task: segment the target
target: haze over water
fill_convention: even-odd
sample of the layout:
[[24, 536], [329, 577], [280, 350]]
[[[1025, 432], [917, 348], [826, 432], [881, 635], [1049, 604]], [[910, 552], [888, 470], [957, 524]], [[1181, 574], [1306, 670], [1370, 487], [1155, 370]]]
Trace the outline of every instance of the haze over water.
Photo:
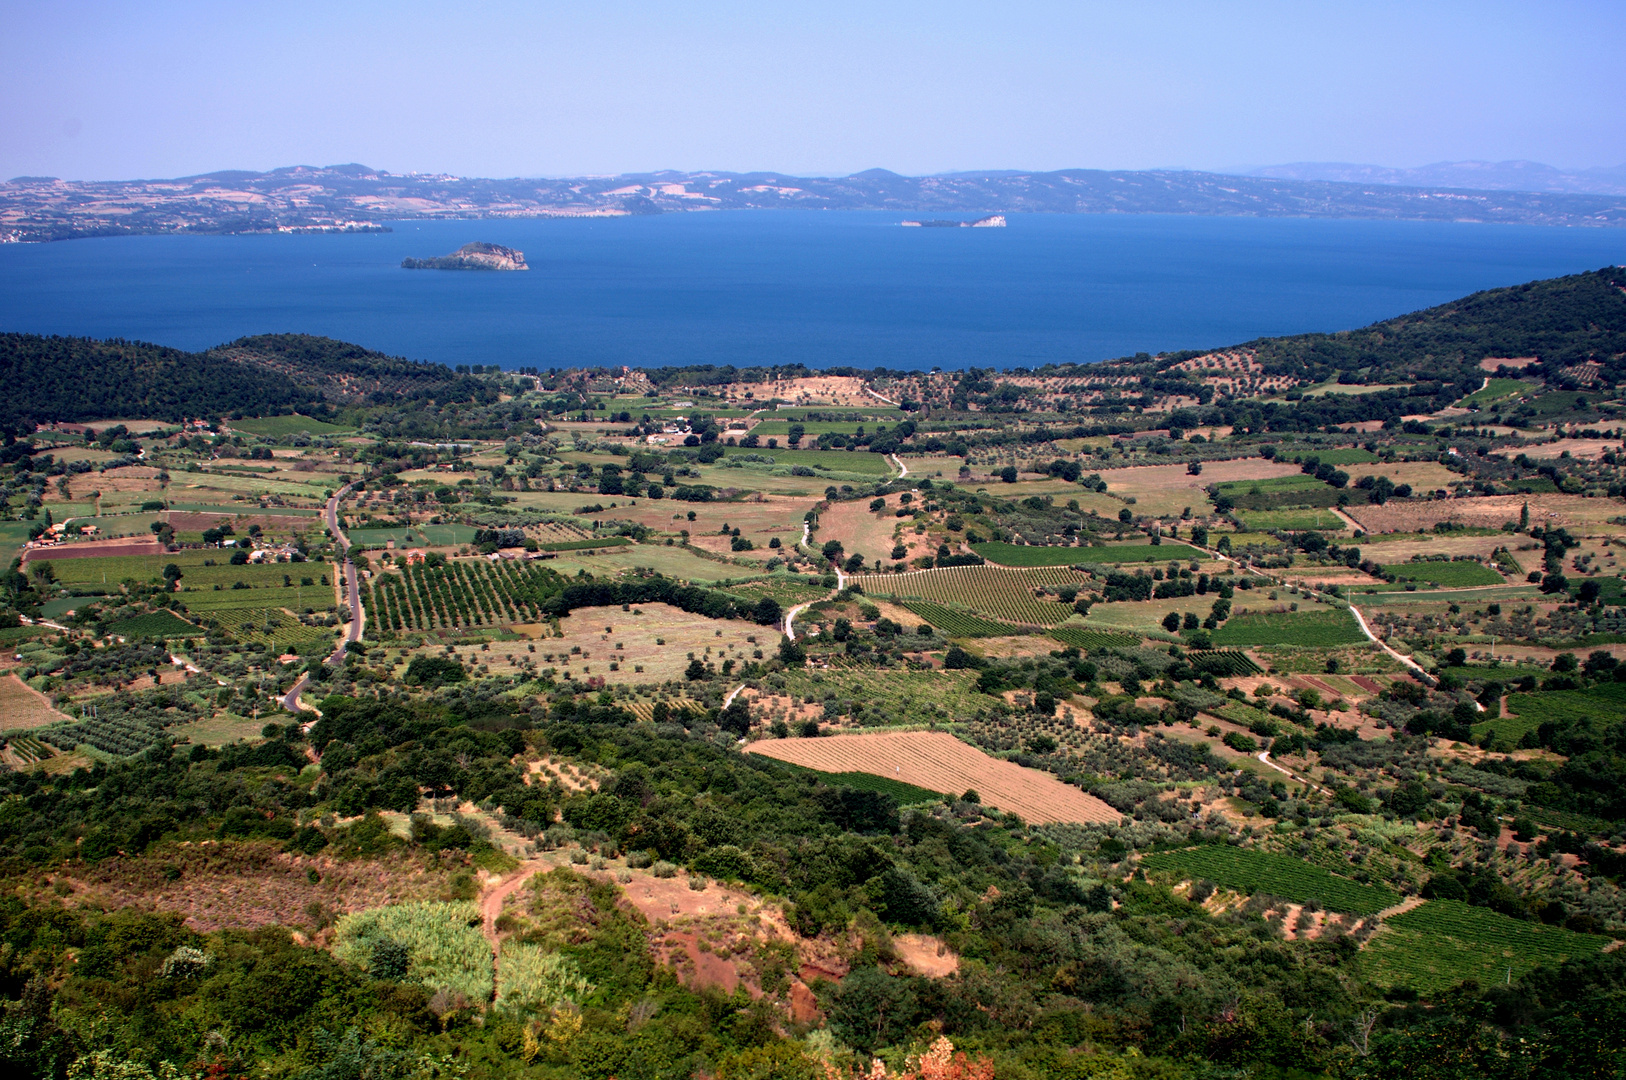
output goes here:
[[[1626, 230], [1329, 220], [1077, 215], [1010, 215], [1007, 229], [902, 229], [888, 212], [744, 211], [611, 219], [403, 222], [391, 234], [276, 236], [157, 236], [0, 246], [0, 330], [132, 338], [196, 350], [252, 333], [295, 331], [331, 336], [397, 355], [443, 362], [538, 366], [793, 363], [901, 368], [1015, 366], [1092, 361], [1144, 351], [1223, 346], [1266, 335], [1346, 329], [1488, 288], [1626, 262]], [[404, 271], [400, 259], [445, 254], [473, 239], [522, 249], [532, 269], [525, 273]]]

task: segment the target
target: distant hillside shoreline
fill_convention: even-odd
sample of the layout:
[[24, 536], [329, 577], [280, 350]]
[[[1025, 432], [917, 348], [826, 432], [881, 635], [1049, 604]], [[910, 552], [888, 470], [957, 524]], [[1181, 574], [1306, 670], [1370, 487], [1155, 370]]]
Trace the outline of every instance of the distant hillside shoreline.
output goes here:
[[284, 168], [265, 173], [223, 172], [173, 180], [73, 181], [23, 176], [0, 184], [0, 242], [32, 242], [104, 236], [178, 233], [375, 232], [388, 221], [530, 217], [606, 217], [706, 209], [816, 209], [883, 210], [905, 215], [1063, 213], [1342, 218], [1596, 227], [1626, 226], [1626, 195], [1486, 190], [1165, 170], [1139, 171], [1067, 170], [1048, 172], [997, 171], [906, 177], [879, 168], [845, 177], [797, 177], [774, 173], [670, 172], [602, 177], [498, 180], [437, 175], [396, 175], [359, 165]]

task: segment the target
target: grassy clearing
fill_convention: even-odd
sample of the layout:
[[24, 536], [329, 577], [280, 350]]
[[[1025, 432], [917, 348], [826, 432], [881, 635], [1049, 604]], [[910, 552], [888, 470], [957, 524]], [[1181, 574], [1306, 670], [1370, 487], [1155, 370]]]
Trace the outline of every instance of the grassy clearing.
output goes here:
[[1502, 585], [1506, 583], [1501, 575], [1479, 562], [1464, 561], [1387, 564], [1382, 568], [1402, 581], [1421, 581], [1448, 588], [1464, 588], [1485, 585]]
[[1324, 483], [1309, 475], [1299, 474], [1287, 476], [1252, 480], [1226, 481], [1214, 485], [1217, 493], [1233, 497], [1251, 494], [1270, 494], [1301, 490], [1312, 490], [1324, 487]]
[[969, 717], [989, 705], [991, 699], [975, 690], [975, 672], [963, 671], [908, 672], [867, 669], [847, 670], [838, 668], [825, 671], [787, 671], [785, 687], [781, 693], [802, 700], [811, 697], [816, 701], [833, 702], [838, 712], [860, 725], [883, 725], [893, 723], [920, 723]]
[[1363, 448], [1351, 447], [1309, 449], [1289, 455], [1278, 454], [1276, 461], [1288, 460], [1298, 462], [1309, 456], [1314, 456], [1322, 463], [1341, 467], [1353, 464], [1362, 464], [1375, 462], [1379, 460], [1378, 456]]
[[1600, 951], [1610, 939], [1517, 919], [1456, 901], [1435, 899], [1385, 921], [1383, 930], [1369, 942], [1363, 956], [1370, 978], [1381, 985], [1398, 985], [1420, 990], [1445, 990], [1468, 978], [1486, 985], [1499, 983], [1540, 966], [1556, 967], [1563, 961]]
[[1140, 860], [1149, 871], [1167, 871], [1183, 879], [1209, 879], [1218, 884], [1247, 894], [1266, 893], [1294, 902], [1318, 901], [1330, 910], [1368, 916], [1399, 902], [1399, 896], [1385, 887], [1366, 885], [1337, 876], [1294, 857], [1261, 851], [1227, 846], [1207, 846], [1198, 848], [1151, 854]]
[[1349, 611], [1339, 608], [1330, 610], [1279, 613], [1275, 612], [1249, 612], [1234, 616], [1212, 634], [1215, 645], [1241, 647], [1268, 645], [1284, 645], [1323, 647], [1353, 644], [1366, 640]]
[[1532, 384], [1526, 383], [1521, 380], [1502, 378], [1491, 378], [1486, 386], [1480, 390], [1468, 395], [1461, 400], [1461, 404], [1483, 404], [1523, 393], [1534, 388]]
[[725, 459], [755, 454], [773, 458], [773, 465], [761, 464], [761, 468], [793, 467], [798, 465], [824, 472], [839, 473], [854, 473], [872, 476], [884, 476], [897, 470], [885, 455], [861, 450], [856, 451], [836, 450], [825, 451], [735, 447], [726, 447]]
[[266, 437], [280, 437], [305, 433], [316, 435], [332, 434], [350, 431], [354, 429], [335, 425], [298, 414], [266, 417], [232, 421], [230, 426], [235, 431]]
[[1236, 515], [1249, 532], [1289, 531], [1343, 530], [1348, 525], [1339, 515], [1328, 509], [1309, 508], [1300, 510], [1239, 511]]

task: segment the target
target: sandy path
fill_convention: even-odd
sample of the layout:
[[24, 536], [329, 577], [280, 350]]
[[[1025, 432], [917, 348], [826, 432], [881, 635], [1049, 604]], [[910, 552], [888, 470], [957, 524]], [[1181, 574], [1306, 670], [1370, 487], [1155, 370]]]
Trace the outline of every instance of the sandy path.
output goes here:
[[535, 873], [554, 868], [553, 863], [545, 859], [534, 859], [525, 863], [510, 875], [499, 880], [479, 901], [484, 934], [495, 956], [500, 951], [500, 943], [495, 923], [500, 916], [506, 900], [516, 891], [525, 885]]

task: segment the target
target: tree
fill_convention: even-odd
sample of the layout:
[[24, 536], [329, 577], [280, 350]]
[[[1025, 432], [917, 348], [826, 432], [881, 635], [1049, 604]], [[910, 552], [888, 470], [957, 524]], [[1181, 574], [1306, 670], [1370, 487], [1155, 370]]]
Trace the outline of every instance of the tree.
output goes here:
[[787, 636], [781, 641], [778, 651], [778, 658], [787, 665], [799, 667], [805, 663], [806, 657], [806, 651], [804, 647]]
[[1202, 461], [1193, 461], [1187, 464], [1187, 474], [1194, 476], [1200, 475], [1203, 468]]
[[1013, 466], [1005, 466], [998, 474], [1003, 482], [1008, 483], [1015, 483], [1017, 479], [1018, 473], [1017, 469]]
[[1128, 507], [1124, 507], [1119, 511], [1118, 520], [1124, 523], [1130, 523], [1133, 519], [1133, 515], [1131, 511]]
[[1163, 618], [1162, 623], [1165, 630], [1170, 633], [1175, 633], [1180, 629], [1181, 621], [1180, 613], [1171, 611]]
[[691, 681], [695, 681], [703, 679], [707, 677], [707, 671], [703, 662], [700, 659], [696, 658], [690, 661], [685, 670], [685, 678]]
[[842, 543], [838, 540], [829, 540], [822, 545], [821, 554], [826, 561], [834, 563], [840, 560], [844, 550]]

